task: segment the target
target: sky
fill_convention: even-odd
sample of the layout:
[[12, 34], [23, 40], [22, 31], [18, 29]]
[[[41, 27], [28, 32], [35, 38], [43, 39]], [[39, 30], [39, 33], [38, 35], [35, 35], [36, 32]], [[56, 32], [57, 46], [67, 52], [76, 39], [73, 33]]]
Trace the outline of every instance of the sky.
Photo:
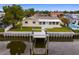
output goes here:
[[[63, 11], [67, 10], [68, 11], [72, 11], [79, 10], [79, 4], [20, 4], [22, 8], [23, 6], [23, 9], [34, 8], [36, 10], [42, 10], [55, 11]], [[8, 4], [0, 4], [0, 10], [2, 11], [3, 10], [2, 7], [6, 5], [10, 5]]]

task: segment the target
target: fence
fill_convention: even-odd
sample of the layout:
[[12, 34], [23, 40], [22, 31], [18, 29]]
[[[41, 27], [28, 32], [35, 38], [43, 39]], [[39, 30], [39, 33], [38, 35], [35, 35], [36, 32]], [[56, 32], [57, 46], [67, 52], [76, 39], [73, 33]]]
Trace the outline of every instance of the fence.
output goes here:
[[14, 26], [12, 25], [10, 25], [3, 30], [6, 32]]

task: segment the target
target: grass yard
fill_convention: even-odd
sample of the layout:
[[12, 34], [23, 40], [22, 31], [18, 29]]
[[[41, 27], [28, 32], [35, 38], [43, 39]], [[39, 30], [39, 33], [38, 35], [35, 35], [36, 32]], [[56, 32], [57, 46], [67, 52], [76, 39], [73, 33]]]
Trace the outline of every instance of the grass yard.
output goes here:
[[15, 31], [26, 32], [24, 31], [28, 32], [32, 31], [32, 27], [22, 27], [22, 29], [20, 28], [13, 28], [9, 30], [11, 31]]
[[41, 30], [32, 30], [35, 32], [41, 32]]
[[14, 31], [25, 32], [31, 32], [32, 30], [32, 28], [35, 29], [32, 31], [37, 32], [40, 32], [41, 31], [41, 27], [27, 27], [22, 27], [22, 29], [18, 27], [17, 28], [13, 28], [8, 31]]
[[76, 33], [79, 33], [79, 30], [72, 30]]
[[0, 32], [4, 32], [4, 29], [0, 28]]
[[32, 27], [35, 29], [41, 29], [41, 27]]
[[41, 27], [33, 27], [33, 31], [36, 32], [41, 32]]
[[72, 32], [72, 30], [67, 27], [63, 27], [61, 28], [49, 28], [48, 27], [47, 32]]

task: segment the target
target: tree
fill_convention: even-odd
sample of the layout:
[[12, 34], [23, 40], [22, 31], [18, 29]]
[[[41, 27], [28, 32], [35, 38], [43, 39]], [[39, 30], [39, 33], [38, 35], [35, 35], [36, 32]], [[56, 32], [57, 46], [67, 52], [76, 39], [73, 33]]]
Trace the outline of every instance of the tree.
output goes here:
[[32, 8], [29, 9], [31, 15], [34, 15], [35, 13], [34, 9]]
[[35, 10], [32, 8], [25, 10], [25, 16], [29, 17], [34, 15], [35, 14]]
[[3, 6], [3, 9], [5, 13], [9, 10], [9, 6]]
[[11, 50], [10, 51], [11, 55], [17, 55], [15, 54], [21, 55], [19, 54], [24, 53], [26, 46], [24, 42], [20, 41], [13, 41], [9, 43], [8, 42], [7, 48]]
[[74, 11], [70, 11], [71, 14], [75, 12]]
[[69, 12], [65, 10], [64, 12], [63, 10], [63, 13], [67, 13]]
[[39, 13], [41, 11], [37, 10], [36, 9], [35, 13]]
[[9, 24], [13, 24], [14, 28], [15, 26], [18, 22], [21, 22], [24, 16], [24, 11], [20, 5], [14, 5], [14, 4], [11, 6], [3, 6], [3, 9], [5, 13], [5, 18], [4, 16], [3, 22]]
[[79, 10], [75, 11], [73, 12], [75, 13], [79, 13]]
[[61, 20], [64, 24], [64, 25], [68, 26], [69, 23], [69, 19], [65, 18], [62, 18]]
[[46, 10], [44, 11], [40, 11], [40, 13], [48, 14], [50, 12]]

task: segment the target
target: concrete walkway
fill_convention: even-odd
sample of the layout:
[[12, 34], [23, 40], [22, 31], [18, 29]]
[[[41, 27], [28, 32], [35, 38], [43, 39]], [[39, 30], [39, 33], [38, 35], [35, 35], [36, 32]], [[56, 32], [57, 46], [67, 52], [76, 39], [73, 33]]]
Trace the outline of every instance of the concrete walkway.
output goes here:
[[34, 33], [33, 37], [36, 38], [46, 38], [46, 34], [44, 28], [43, 29], [42, 27], [41, 32], [34, 32]]

